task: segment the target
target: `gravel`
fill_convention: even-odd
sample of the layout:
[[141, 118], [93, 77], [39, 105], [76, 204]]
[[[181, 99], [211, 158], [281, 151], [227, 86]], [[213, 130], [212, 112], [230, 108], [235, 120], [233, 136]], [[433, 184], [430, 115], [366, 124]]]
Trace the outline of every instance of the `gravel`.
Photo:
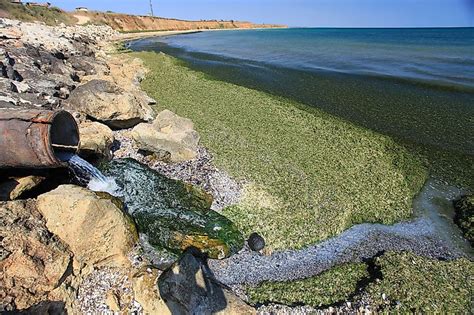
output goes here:
[[137, 314], [142, 313], [141, 306], [132, 299], [133, 293], [130, 282], [127, 276], [112, 268], [104, 268], [94, 271], [88, 276], [84, 280], [81, 284], [78, 291], [77, 302], [82, 313], [85, 314], [113, 314], [113, 311], [106, 305], [106, 297], [108, 292], [113, 292], [116, 296], [120, 298], [120, 303], [128, 306], [128, 313], [133, 313]]

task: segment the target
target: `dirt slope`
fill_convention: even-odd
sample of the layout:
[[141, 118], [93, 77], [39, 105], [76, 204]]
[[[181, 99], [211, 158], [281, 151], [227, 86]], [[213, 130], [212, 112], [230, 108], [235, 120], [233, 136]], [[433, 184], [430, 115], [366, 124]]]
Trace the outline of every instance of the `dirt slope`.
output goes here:
[[189, 21], [156, 17], [144, 16], [138, 16], [122, 14], [95, 12], [75, 12], [72, 13], [77, 20], [82, 21], [87, 21], [88, 23], [103, 24], [107, 24], [116, 30], [128, 32], [133, 31], [172, 30], [186, 30], [209, 29], [222, 29], [245, 28], [263, 28], [286, 27], [282, 25], [256, 24], [250, 22], [228, 21], [209, 20], [197, 21]]

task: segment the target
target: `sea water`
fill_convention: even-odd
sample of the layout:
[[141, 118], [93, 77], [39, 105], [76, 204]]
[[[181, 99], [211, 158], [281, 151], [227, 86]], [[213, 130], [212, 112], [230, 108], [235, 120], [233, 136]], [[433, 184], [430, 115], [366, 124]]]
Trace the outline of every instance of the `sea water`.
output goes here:
[[186, 61], [190, 67], [207, 73], [219, 79], [293, 99], [385, 134], [413, 142], [469, 154], [474, 154], [474, 64], [474, 28], [358, 29], [292, 28], [288, 29], [219, 31], [136, 40], [129, 46], [135, 50], [149, 50], [162, 51]]

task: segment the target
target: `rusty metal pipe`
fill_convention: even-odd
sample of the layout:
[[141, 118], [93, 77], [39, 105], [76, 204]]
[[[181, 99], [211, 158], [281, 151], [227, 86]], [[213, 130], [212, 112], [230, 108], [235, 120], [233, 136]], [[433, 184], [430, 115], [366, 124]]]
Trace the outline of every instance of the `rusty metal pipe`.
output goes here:
[[79, 137], [78, 126], [71, 114], [65, 111], [26, 110], [0, 109], [0, 168], [50, 168], [63, 167], [67, 166], [67, 156], [77, 152], [79, 144]]

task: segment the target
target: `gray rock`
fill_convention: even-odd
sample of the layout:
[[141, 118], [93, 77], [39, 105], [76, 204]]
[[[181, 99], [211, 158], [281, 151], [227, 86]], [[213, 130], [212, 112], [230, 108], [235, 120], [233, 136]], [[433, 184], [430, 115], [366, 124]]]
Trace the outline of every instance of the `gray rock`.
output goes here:
[[11, 89], [13, 92], [20, 93], [25, 93], [29, 91], [30, 89], [29, 85], [23, 82], [13, 81], [11, 83]]
[[263, 249], [265, 246], [265, 241], [262, 236], [261, 236], [257, 233], [252, 233], [249, 238], [248, 240], [248, 244], [251, 250], [255, 251], [259, 251]]
[[67, 101], [66, 108], [76, 111], [82, 112], [96, 120], [100, 121], [112, 128], [127, 128], [132, 127], [141, 122], [150, 120], [152, 112], [145, 100], [138, 98], [134, 95], [124, 90], [114, 83], [107, 81], [94, 79], [76, 88], [71, 94]]

